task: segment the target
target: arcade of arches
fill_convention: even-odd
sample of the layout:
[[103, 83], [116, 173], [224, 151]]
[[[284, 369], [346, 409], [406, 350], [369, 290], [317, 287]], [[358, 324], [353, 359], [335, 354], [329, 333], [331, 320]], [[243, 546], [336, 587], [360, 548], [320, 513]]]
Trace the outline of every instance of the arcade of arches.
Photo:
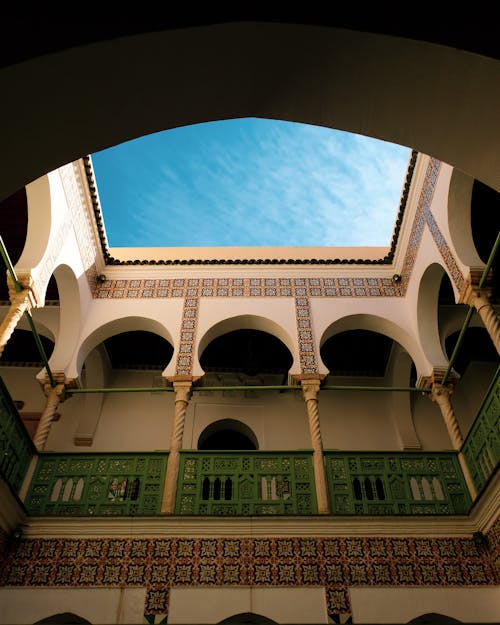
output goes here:
[[[499, 61], [486, 56], [379, 34], [309, 26], [247, 23], [158, 32], [65, 50], [0, 70], [0, 82], [12, 97], [2, 112], [10, 164], [0, 172], [2, 239], [16, 276], [6, 271], [1, 283], [0, 370], [3, 395], [2, 465], [0, 525], [3, 549], [0, 579], [1, 623], [47, 622], [48, 615], [72, 614], [80, 622], [185, 622], [294, 623], [291, 605], [302, 622], [498, 622], [498, 375], [500, 340], [498, 263], [500, 131], [495, 103], [500, 101]], [[125, 260], [103, 242], [101, 215], [88, 154], [146, 133], [183, 124], [249, 115], [317, 123], [401, 143], [417, 150], [403, 193], [392, 250], [359, 250], [355, 260], [338, 252], [316, 259], [254, 257], [178, 259], [173, 249], [151, 260], [148, 250]], [[24, 116], [14, 113], [28, 95], [43, 80], [47, 99]], [[96, 102], [78, 96], [90, 66]], [[136, 60], [125, 76], [115, 68], [132, 52]], [[172, 58], [167, 90], [158, 62]], [[423, 106], [431, 93], [435, 107]]]

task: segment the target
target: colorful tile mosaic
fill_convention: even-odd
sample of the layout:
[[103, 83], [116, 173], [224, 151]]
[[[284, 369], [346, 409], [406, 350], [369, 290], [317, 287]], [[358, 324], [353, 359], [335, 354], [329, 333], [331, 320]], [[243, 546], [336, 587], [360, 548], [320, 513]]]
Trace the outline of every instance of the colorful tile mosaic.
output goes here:
[[168, 615], [169, 589], [175, 586], [319, 586], [326, 587], [328, 612], [336, 622], [346, 618], [350, 611], [348, 588], [355, 585], [414, 586], [463, 586], [496, 585], [500, 582], [499, 571], [495, 566], [498, 550], [500, 522], [488, 534], [488, 548], [477, 544], [471, 537], [455, 538], [409, 538], [351, 537], [327, 538], [316, 537], [256, 538], [215, 538], [127, 539], [123, 538], [77, 539], [23, 539], [15, 552], [7, 553], [0, 575], [0, 586], [46, 587], [105, 586], [112, 587], [145, 586], [147, 591], [144, 609], [147, 622], [156, 623]]
[[[190, 375], [192, 371], [193, 361], [193, 351], [198, 312], [198, 306], [199, 298], [193, 294], [198, 285], [191, 284], [189, 287], [191, 293], [185, 297], [181, 327], [181, 337], [177, 359], [176, 371], [176, 375], [180, 376], [185, 375]], [[192, 283], [195, 281], [191, 280], [188, 282]]]
[[153, 280], [104, 280], [94, 292], [94, 297], [100, 299], [171, 298], [196, 297], [391, 297], [401, 295], [395, 288], [391, 278], [384, 277], [314, 278], [301, 278], [293, 279], [277, 278], [210, 278], [195, 280], [184, 278], [172, 280], [157, 279]]

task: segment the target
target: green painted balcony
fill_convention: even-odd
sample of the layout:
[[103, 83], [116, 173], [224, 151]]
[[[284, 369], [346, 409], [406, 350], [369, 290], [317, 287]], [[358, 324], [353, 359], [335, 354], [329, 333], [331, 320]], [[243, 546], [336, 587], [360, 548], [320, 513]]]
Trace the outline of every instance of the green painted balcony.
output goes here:
[[153, 515], [160, 514], [166, 465], [168, 453], [126, 453], [64, 454], [47, 452], [40, 453], [35, 471], [24, 504], [31, 516], [128, 516]]
[[276, 515], [310, 515], [316, 513], [317, 509], [312, 462], [312, 452], [240, 452], [234, 451], [226, 452], [186, 451], [181, 453], [181, 462], [176, 504], [176, 513], [180, 515], [249, 516]]
[[432, 453], [409, 452], [403, 453], [377, 452], [333, 452], [329, 451], [325, 453], [328, 484], [332, 514], [337, 515], [444, 515], [467, 514], [472, 504], [457, 456], [456, 452]]

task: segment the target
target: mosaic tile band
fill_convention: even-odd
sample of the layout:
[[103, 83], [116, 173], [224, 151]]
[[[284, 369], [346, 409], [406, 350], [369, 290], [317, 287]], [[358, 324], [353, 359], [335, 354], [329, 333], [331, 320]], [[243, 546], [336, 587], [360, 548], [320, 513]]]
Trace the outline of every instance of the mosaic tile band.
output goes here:
[[0, 575], [0, 584], [4, 586], [42, 587], [122, 587], [143, 585], [147, 588], [145, 615], [168, 615], [169, 589], [175, 586], [322, 586], [327, 588], [328, 613], [332, 616], [350, 613], [348, 587], [359, 585], [388, 586], [464, 586], [497, 585], [500, 581], [493, 557], [493, 543], [498, 544], [499, 523], [488, 535], [490, 549], [478, 545], [471, 537], [455, 538], [381, 538], [368, 537], [314, 538], [293, 537], [281, 538], [236, 538], [62, 539], [24, 539], [6, 559]]

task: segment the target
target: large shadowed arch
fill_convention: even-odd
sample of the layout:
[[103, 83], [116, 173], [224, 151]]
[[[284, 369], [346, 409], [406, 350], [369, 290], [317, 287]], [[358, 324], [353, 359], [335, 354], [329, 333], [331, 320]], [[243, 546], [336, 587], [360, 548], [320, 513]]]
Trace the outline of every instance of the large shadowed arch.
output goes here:
[[[57, 167], [91, 153], [143, 135], [181, 125], [227, 118], [254, 116], [316, 124], [371, 136], [410, 147], [447, 162], [495, 189], [500, 189], [499, 162], [500, 127], [496, 104], [500, 99], [500, 61], [459, 49], [392, 35], [369, 32], [370, 26], [349, 29], [340, 24], [327, 25], [242, 20], [227, 22], [213, 17], [208, 25], [187, 19], [181, 26], [146, 32], [134, 36], [88, 37], [89, 45], [82, 45], [82, 39], [62, 45], [58, 54], [46, 54], [0, 69], [0, 88], [10, 96], [1, 100], [0, 127], [9, 164], [0, 173], [0, 199]], [[82, 80], [100, 98], [81, 98]], [[35, 92], [45, 94], [35, 107], [29, 106]], [[157, 80], [163, 73], [168, 58], [168, 81]], [[425, 103], [432, 96], [432, 111]], [[16, 58], [15, 46], [9, 62]], [[434, 32], [444, 32], [445, 24]]]

